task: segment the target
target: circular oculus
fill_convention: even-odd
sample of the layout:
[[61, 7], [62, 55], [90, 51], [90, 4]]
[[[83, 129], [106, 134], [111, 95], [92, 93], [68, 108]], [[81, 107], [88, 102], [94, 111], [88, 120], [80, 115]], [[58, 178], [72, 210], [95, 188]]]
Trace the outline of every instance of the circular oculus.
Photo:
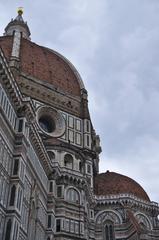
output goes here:
[[47, 107], [43, 106], [45, 107], [40, 107], [37, 111], [37, 121], [40, 128], [43, 133], [52, 137], [60, 137], [64, 134], [66, 125], [65, 122], [65, 120], [61, 113], [54, 109], [55, 108], [49, 107]]

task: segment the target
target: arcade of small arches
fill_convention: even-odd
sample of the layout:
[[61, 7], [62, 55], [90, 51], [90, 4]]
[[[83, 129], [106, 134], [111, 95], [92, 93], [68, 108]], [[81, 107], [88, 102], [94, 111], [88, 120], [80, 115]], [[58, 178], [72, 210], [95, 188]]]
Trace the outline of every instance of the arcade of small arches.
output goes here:
[[[86, 171], [85, 169], [84, 162], [81, 158], [77, 158], [73, 155], [69, 153], [64, 153], [62, 156], [61, 163], [62, 167], [64, 167], [68, 169], [73, 170], [80, 171], [78, 172], [84, 173], [85, 170], [88, 174], [91, 174], [92, 172], [91, 168], [92, 168], [91, 164], [88, 164], [87, 162]], [[51, 163], [54, 163], [58, 157], [57, 154], [58, 156], [58, 150], [56, 153], [52, 150], [48, 150], [47, 152], [48, 152], [49, 157], [51, 161]]]

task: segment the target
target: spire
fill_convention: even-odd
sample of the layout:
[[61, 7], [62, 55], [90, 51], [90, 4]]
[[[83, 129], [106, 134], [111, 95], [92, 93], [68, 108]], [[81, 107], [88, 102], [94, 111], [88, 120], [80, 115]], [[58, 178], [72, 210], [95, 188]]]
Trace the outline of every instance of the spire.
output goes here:
[[10, 36], [14, 34], [14, 32], [18, 32], [21, 33], [22, 37], [27, 39], [30, 40], [30, 32], [29, 28], [26, 21], [25, 23], [22, 16], [23, 14], [23, 8], [19, 7], [21, 8], [18, 8], [17, 12], [18, 14], [16, 18], [11, 20], [7, 26], [6, 26], [4, 35], [6, 36]]

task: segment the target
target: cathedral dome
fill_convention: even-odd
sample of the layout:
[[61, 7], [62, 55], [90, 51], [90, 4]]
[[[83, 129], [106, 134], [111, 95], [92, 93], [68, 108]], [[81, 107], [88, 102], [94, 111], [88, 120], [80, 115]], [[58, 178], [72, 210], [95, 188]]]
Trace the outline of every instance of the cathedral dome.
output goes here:
[[53, 87], [56, 90], [76, 97], [81, 95], [81, 90], [85, 88], [82, 80], [78, 72], [72, 64], [63, 56], [55, 51], [45, 47], [39, 45], [35, 43], [30, 41], [30, 31], [26, 21], [24, 21], [22, 16], [24, 11], [20, 8], [18, 10], [18, 16], [14, 19], [11, 20], [5, 29], [4, 36], [0, 38], [0, 45], [8, 61], [12, 59], [16, 59], [19, 63], [20, 71], [20, 75], [24, 75], [33, 79], [43, 81], [42, 85], [43, 84]]
[[95, 186], [94, 190], [96, 195], [107, 195], [114, 194], [112, 195], [121, 194], [131, 194], [143, 200], [150, 201], [150, 200], [147, 194], [144, 190], [137, 182], [130, 178], [126, 176], [113, 172], [111, 172], [107, 171], [106, 173], [102, 173], [97, 175], [95, 178]]
[[[38, 45], [25, 38], [22, 38], [20, 48], [20, 67], [21, 73], [34, 78], [42, 81], [47, 84], [51, 84], [54, 88], [67, 94], [75, 96], [80, 96], [81, 92], [81, 89], [84, 89], [84, 85], [79, 74], [75, 68], [67, 59], [57, 52], [47, 48]], [[13, 36], [4, 36], [0, 38], [0, 46], [9, 60], [12, 50]]]

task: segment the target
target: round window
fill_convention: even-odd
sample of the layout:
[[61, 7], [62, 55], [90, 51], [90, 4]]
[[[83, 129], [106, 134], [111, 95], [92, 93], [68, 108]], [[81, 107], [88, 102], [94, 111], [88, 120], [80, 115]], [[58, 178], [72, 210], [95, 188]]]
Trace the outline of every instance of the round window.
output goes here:
[[39, 119], [39, 124], [42, 129], [46, 132], [48, 133], [52, 133], [55, 129], [55, 122], [54, 121], [50, 116], [44, 115], [45, 116], [41, 116]]
[[60, 112], [59, 112], [51, 107], [40, 107], [37, 111], [37, 122], [42, 132], [46, 134], [47, 135], [54, 137], [59, 137], [63, 135], [65, 131], [65, 120]]

